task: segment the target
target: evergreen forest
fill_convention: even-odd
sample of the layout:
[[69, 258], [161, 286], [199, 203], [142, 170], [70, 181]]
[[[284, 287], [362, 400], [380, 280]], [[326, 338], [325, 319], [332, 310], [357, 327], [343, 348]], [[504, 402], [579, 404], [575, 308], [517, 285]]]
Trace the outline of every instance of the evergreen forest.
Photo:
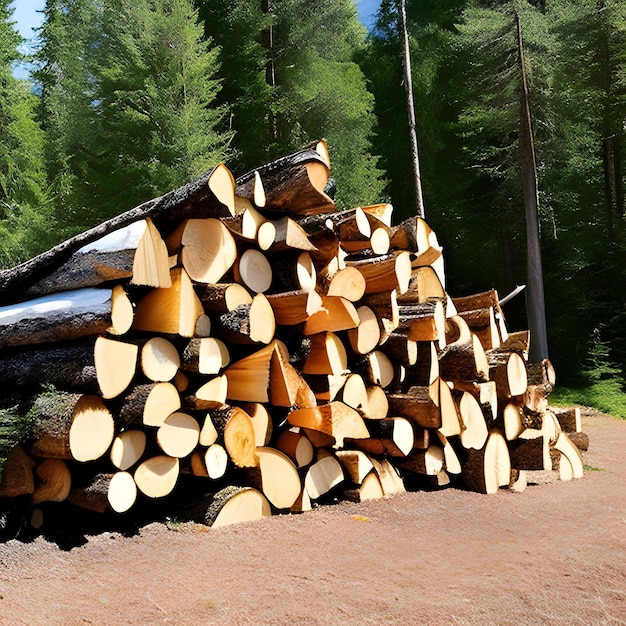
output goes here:
[[[47, 0], [30, 61], [34, 68], [29, 79], [15, 78], [14, 67], [25, 60], [9, 0], [0, 0], [0, 267], [20, 263], [72, 235], [198, 177], [221, 161], [237, 176], [322, 137], [328, 141], [338, 209], [384, 201], [393, 203], [396, 221], [416, 213], [397, 0], [383, 0], [370, 33], [360, 22], [352, 0]], [[426, 219], [444, 248], [449, 293], [460, 296], [496, 288], [502, 297], [526, 281], [526, 230], [519, 157], [522, 80], [516, 16], [522, 33], [537, 163], [544, 280], [550, 355], [561, 384], [622, 398], [626, 364], [626, 3], [622, 0], [406, 0], [415, 109]], [[523, 294], [512, 299], [504, 309], [511, 330], [527, 327]]]

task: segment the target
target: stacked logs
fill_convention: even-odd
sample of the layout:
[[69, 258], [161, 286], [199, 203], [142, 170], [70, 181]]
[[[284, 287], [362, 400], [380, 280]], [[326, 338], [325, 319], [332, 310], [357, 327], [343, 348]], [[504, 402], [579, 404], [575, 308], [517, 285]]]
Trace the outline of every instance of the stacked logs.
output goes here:
[[555, 380], [550, 363], [527, 364], [528, 332], [508, 333], [496, 291], [451, 299], [446, 290], [442, 251], [435, 234], [420, 217], [392, 226], [392, 206], [382, 204], [338, 212], [328, 192], [330, 161], [324, 141], [237, 179], [222, 164], [194, 183], [138, 207], [72, 239], [18, 267], [0, 272], [0, 383], [0, 440], [6, 452], [0, 497], [27, 496], [35, 509], [33, 525], [41, 523], [39, 503], [63, 500], [92, 510], [122, 513], [173, 493], [183, 478], [191, 480], [198, 495], [209, 493], [185, 512], [214, 526], [253, 519], [279, 511], [304, 511], [330, 495], [366, 501], [403, 491], [408, 481], [444, 486], [456, 477], [469, 489], [491, 494], [501, 487], [524, 488], [526, 470], [557, 470], [562, 480], [582, 476], [582, 459], [575, 442], [580, 442], [580, 418], [550, 410], [547, 399]]

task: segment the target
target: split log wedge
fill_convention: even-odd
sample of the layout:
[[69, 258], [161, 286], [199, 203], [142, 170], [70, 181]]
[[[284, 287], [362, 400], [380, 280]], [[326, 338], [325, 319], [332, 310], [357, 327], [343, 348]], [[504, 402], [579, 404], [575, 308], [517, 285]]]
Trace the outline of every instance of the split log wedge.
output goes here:
[[220, 315], [219, 324], [221, 337], [227, 342], [242, 344], [259, 343], [269, 344], [275, 335], [275, 318], [273, 310], [267, 298], [261, 293], [257, 293], [250, 304], [244, 304], [240, 305], [230, 312]]
[[183, 350], [181, 368], [187, 372], [198, 373], [208, 375], [214, 375], [219, 373], [223, 368], [227, 366], [230, 360], [230, 356], [227, 345], [219, 339], [212, 337], [204, 337], [202, 338], [192, 338]]
[[489, 433], [483, 412], [481, 407], [477, 400], [468, 392], [461, 392], [456, 398], [458, 411], [463, 427], [460, 437], [460, 441], [464, 448], [478, 450], [483, 448], [487, 439]]
[[311, 337], [310, 351], [304, 363], [302, 370], [304, 374], [321, 374], [340, 375], [346, 372], [348, 365], [347, 353], [341, 340], [335, 333], [329, 332], [323, 332], [312, 336]]
[[276, 443], [276, 448], [291, 458], [299, 469], [310, 464], [314, 458], [314, 449], [310, 441], [300, 432], [294, 429], [290, 429], [282, 432]]
[[439, 359], [439, 364], [440, 376], [446, 380], [453, 381], [462, 381], [466, 380], [475, 381], [483, 381], [489, 379], [489, 367], [486, 355], [481, 343], [477, 336], [472, 333], [472, 339], [468, 343], [460, 344], [455, 343], [447, 345], [440, 354]]
[[94, 360], [97, 379], [103, 398], [108, 399], [117, 397], [127, 389], [135, 375], [137, 365], [139, 350], [138, 346], [132, 343], [119, 341], [99, 336], [95, 343], [94, 352]]
[[439, 407], [439, 385], [437, 381], [435, 384], [428, 387], [412, 387], [407, 394], [388, 394], [389, 408], [390, 414], [406, 417], [419, 426], [426, 428], [439, 428], [442, 426], [441, 419], [441, 413]]
[[417, 267], [411, 269], [409, 278], [405, 287], [404, 291], [399, 291], [398, 296], [399, 305], [415, 303], [423, 303], [433, 299], [445, 299], [446, 295], [440, 279], [435, 270], [431, 267]]
[[366, 280], [362, 273], [353, 267], [345, 267], [332, 275], [328, 280], [328, 286], [326, 291], [326, 295], [331, 296], [341, 296], [352, 302], [357, 302], [364, 296], [366, 287]]
[[365, 354], [374, 350], [379, 343], [381, 335], [378, 317], [370, 307], [363, 305], [356, 309], [359, 320], [358, 326], [353, 329], [349, 329], [347, 333], [350, 345], [353, 351], [358, 354]]
[[380, 459], [370, 458], [382, 487], [384, 496], [390, 496], [405, 492], [404, 482], [393, 465], [389, 461], [388, 459]]
[[169, 341], [161, 337], [153, 337], [146, 342], [141, 350], [140, 362], [142, 370], [146, 377], [155, 382], [166, 382], [173, 379], [181, 365], [179, 353], [175, 346]]
[[522, 395], [527, 390], [527, 374], [525, 361], [519, 354], [499, 351], [498, 350], [486, 352], [489, 365], [489, 376], [496, 384], [499, 396], [503, 398], [509, 398]]
[[404, 457], [410, 453], [414, 446], [415, 439], [412, 425], [407, 419], [400, 417], [393, 417], [380, 420], [369, 420], [366, 424], [371, 437], [363, 439], [351, 440], [350, 443], [370, 454], [381, 456]]
[[311, 500], [315, 500], [327, 493], [334, 487], [342, 483], [345, 479], [342, 467], [338, 460], [333, 456], [329, 455], [320, 459], [309, 467], [305, 476], [304, 482], [304, 486]]
[[473, 449], [469, 450], [466, 458], [463, 462], [462, 480], [468, 489], [481, 493], [492, 494], [497, 492], [499, 488], [508, 486], [510, 480], [511, 466], [508, 448], [504, 438], [498, 431], [491, 431], [484, 446], [478, 450]]
[[143, 455], [146, 448], [146, 436], [145, 432], [141, 430], [131, 429], [122, 432], [115, 437], [111, 446], [110, 457], [112, 464], [118, 469], [122, 471], [127, 470], [137, 463]]
[[244, 287], [238, 283], [217, 283], [215, 284], [202, 284], [196, 285], [196, 292], [203, 308], [206, 313], [215, 314], [220, 314], [227, 313], [244, 304], [250, 304], [252, 301], [252, 297]]
[[345, 490], [342, 495], [344, 499], [355, 502], [364, 502], [370, 500], [380, 499], [384, 497], [383, 489], [379, 478], [376, 472], [371, 471], [356, 488]]
[[554, 449], [558, 451], [567, 459], [571, 466], [571, 476], [574, 478], [582, 478], [584, 473], [584, 464], [582, 456], [578, 448], [574, 445], [569, 437], [566, 433], [561, 432], [558, 437], [557, 441], [554, 445]]
[[318, 293], [314, 291], [306, 291], [300, 290], [268, 295], [267, 298], [271, 306], [274, 313], [276, 323], [283, 325], [295, 325], [305, 321], [311, 316], [319, 311], [322, 307], [322, 299]]
[[185, 405], [195, 410], [202, 410], [218, 408], [225, 404], [228, 393], [228, 381], [225, 375], [213, 377], [196, 390], [195, 394], [186, 396], [184, 400]]
[[134, 387], [120, 399], [113, 403], [117, 417], [117, 421], [124, 427], [151, 426], [161, 426], [169, 415], [181, 408], [180, 394], [174, 385], [168, 382], [143, 384]]
[[240, 405], [243, 410], [249, 415], [252, 421], [255, 435], [255, 441], [257, 446], [266, 446], [269, 442], [272, 436], [273, 430], [273, 423], [269, 412], [267, 408], [264, 404], [256, 402], [247, 402]]
[[216, 430], [223, 440], [224, 446], [235, 466], [240, 467], [254, 467], [258, 465], [258, 461], [254, 428], [250, 417], [241, 407], [225, 406], [223, 408], [211, 410], [210, 414], [211, 420]]
[[305, 336], [309, 336], [322, 332], [335, 332], [357, 328], [360, 322], [360, 318], [356, 309], [350, 301], [340, 296], [321, 296], [322, 303], [321, 307], [306, 320], [302, 331]]
[[411, 267], [410, 254], [406, 251], [362, 260], [346, 261], [346, 266], [356, 268], [364, 276], [366, 283], [365, 294], [386, 292], [396, 288], [400, 295], [407, 291], [411, 275]]
[[60, 502], [66, 500], [69, 495], [71, 488], [71, 475], [66, 463], [60, 459], [45, 459], [36, 469], [36, 473], [40, 481], [39, 485], [32, 494], [31, 501], [32, 504], [38, 504], [44, 502]]
[[321, 432], [335, 439], [334, 447], [339, 448], [343, 447], [345, 438], [362, 439], [369, 437], [369, 432], [363, 420], [357, 411], [338, 401], [334, 401], [328, 404], [315, 407], [297, 409], [289, 413], [287, 417], [289, 424]]
[[430, 476], [434, 476], [443, 470], [444, 466], [445, 457], [443, 448], [432, 443], [426, 450], [413, 450], [407, 457], [394, 460], [396, 464], [400, 469], [414, 473]]
[[131, 284], [159, 288], [166, 288], [171, 286], [171, 280], [168, 249], [157, 229], [149, 217], [146, 221], [146, 228], [137, 246], [133, 260]]
[[0, 474], [0, 497], [14, 497], [32, 494], [35, 489], [33, 470], [35, 463], [24, 450], [21, 445], [16, 445], [9, 453]]
[[260, 447], [256, 450], [258, 457], [258, 466], [248, 471], [252, 484], [257, 485], [273, 506], [280, 510], [291, 508], [301, 494], [302, 483], [296, 467], [288, 456], [281, 451], [268, 447]]
[[342, 465], [347, 475], [354, 484], [361, 485], [365, 479], [367, 475], [371, 473], [374, 467], [369, 457], [363, 452], [359, 450], [340, 450], [336, 452], [336, 456]]
[[307, 383], [296, 369], [289, 363], [287, 350], [280, 349], [281, 342], [277, 342], [277, 348], [272, 355], [270, 366], [270, 401], [272, 405], [287, 407], [297, 406], [305, 408], [317, 406], [317, 401], [315, 395]]
[[269, 402], [270, 367], [272, 356], [276, 348], [276, 343], [272, 342], [271, 344], [232, 364], [224, 372], [228, 382], [227, 398], [231, 400], [253, 402]]

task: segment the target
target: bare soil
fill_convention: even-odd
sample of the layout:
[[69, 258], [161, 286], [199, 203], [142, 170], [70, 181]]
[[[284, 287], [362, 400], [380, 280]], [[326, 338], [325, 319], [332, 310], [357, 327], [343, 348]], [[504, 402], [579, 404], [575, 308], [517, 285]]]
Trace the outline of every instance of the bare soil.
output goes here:
[[100, 531], [77, 540], [41, 537], [0, 543], [0, 625], [78, 624], [319, 625], [417, 624], [442, 625], [626, 625], [626, 422], [586, 410], [583, 425], [592, 443], [584, 458], [588, 468], [584, 479], [559, 483], [551, 473], [532, 473], [532, 484], [521, 494], [504, 491], [489, 497], [453, 488], [430, 492], [418, 491], [364, 504], [344, 503], [321, 507], [307, 514], [278, 516], [257, 522], [213, 530], [193, 524], [150, 523], [131, 533]]

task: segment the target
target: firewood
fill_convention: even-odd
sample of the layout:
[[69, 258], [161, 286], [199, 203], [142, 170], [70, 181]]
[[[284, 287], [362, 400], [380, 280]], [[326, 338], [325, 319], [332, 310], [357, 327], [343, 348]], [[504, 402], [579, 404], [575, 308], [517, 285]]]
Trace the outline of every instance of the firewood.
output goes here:
[[219, 316], [219, 334], [227, 342], [243, 344], [258, 343], [269, 344], [274, 337], [275, 329], [275, 319], [273, 310], [267, 299], [262, 293], [257, 293], [250, 304], [242, 304], [230, 312]]
[[167, 416], [181, 408], [181, 400], [179, 392], [174, 385], [168, 382], [137, 385], [132, 388], [123, 396], [112, 403], [116, 413], [119, 424], [127, 428], [144, 425], [151, 426], [161, 426]]
[[184, 402], [187, 407], [196, 410], [203, 410], [221, 407], [226, 401], [228, 392], [228, 381], [225, 375], [213, 377], [196, 390], [194, 394], [185, 396]]
[[271, 306], [274, 313], [276, 323], [283, 325], [295, 325], [305, 321], [322, 308], [322, 300], [318, 293], [314, 291], [306, 291], [300, 290], [268, 295], [267, 298]]
[[370, 500], [380, 499], [384, 497], [383, 489], [379, 478], [375, 471], [370, 472], [356, 488], [351, 489], [347, 489], [343, 492], [342, 497], [347, 500], [355, 502], [364, 502]]
[[188, 506], [183, 512], [185, 516], [203, 524], [216, 528], [224, 527], [236, 523], [258, 520], [272, 515], [269, 502], [264, 495], [254, 488], [237, 486], [228, 486], [214, 494], [207, 496], [200, 501]]
[[432, 341], [436, 342], [441, 350], [446, 346], [445, 325], [445, 316], [443, 306], [441, 300], [432, 300], [427, 302], [399, 306], [399, 312], [400, 324], [399, 328], [406, 329], [407, 339], [415, 341]]
[[358, 439], [367, 438], [369, 433], [362, 418], [357, 411], [338, 401], [334, 401], [328, 404], [309, 408], [302, 408], [291, 411], [287, 417], [287, 421], [293, 426], [299, 426], [304, 428], [321, 432], [334, 438], [334, 447], [343, 448], [345, 438]]
[[176, 347], [169, 341], [161, 337], [153, 337], [144, 344], [141, 350], [140, 361], [142, 371], [146, 377], [155, 382], [166, 382], [173, 379], [181, 365], [180, 356]]
[[75, 459], [81, 461], [95, 460], [105, 453], [113, 440], [114, 432], [114, 424], [112, 416], [98, 396], [86, 396], [58, 391], [51, 391], [39, 395], [31, 407], [29, 414], [33, 420], [33, 441], [32, 452], [38, 456], [62, 459]]
[[117, 397], [127, 389], [135, 375], [139, 351], [138, 346], [132, 343], [124, 342], [99, 336], [95, 343], [94, 352], [94, 360], [98, 382], [103, 398], [108, 399]]
[[439, 379], [440, 375], [438, 356], [437, 349], [434, 342], [425, 342], [423, 343], [417, 343], [417, 358], [415, 363], [407, 368], [407, 375], [405, 385], [407, 389], [411, 386], [429, 386]]
[[397, 466], [403, 470], [418, 474], [433, 476], [439, 473], [444, 468], [444, 451], [442, 447], [432, 444], [425, 450], [413, 450], [406, 458], [393, 459]]
[[182, 458], [190, 454], [195, 448], [199, 442], [200, 426], [194, 417], [182, 412], [174, 412], [166, 418], [162, 426], [160, 426], [157, 432], [156, 437], [158, 444], [165, 454], [172, 457]]
[[373, 257], [361, 260], [354, 260], [346, 261], [347, 266], [355, 268], [362, 273], [366, 281], [365, 294], [385, 292], [396, 288], [401, 295], [407, 291], [411, 275], [410, 256], [409, 252], [397, 252], [386, 255]]
[[468, 326], [479, 338], [485, 350], [498, 349], [501, 345], [500, 334], [496, 321], [493, 306], [488, 308], [459, 312], [459, 316], [464, 319]]
[[35, 489], [33, 470], [35, 463], [24, 450], [21, 445], [16, 445], [9, 454], [0, 475], [0, 497], [15, 497], [23, 495], [29, 495], [33, 493]]
[[183, 349], [181, 366], [186, 372], [198, 373], [208, 375], [214, 375], [219, 373], [223, 368], [227, 366], [230, 360], [230, 356], [227, 345], [220, 340], [214, 337], [205, 337], [201, 338], [192, 338]]
[[435, 270], [431, 267], [418, 267], [410, 269], [410, 274], [404, 289], [399, 291], [398, 296], [398, 304], [424, 303], [431, 299], [441, 299], [445, 298], [445, 292], [440, 279]]
[[336, 457], [342, 465], [347, 475], [354, 484], [361, 485], [366, 478], [372, 471], [374, 467], [369, 457], [363, 452], [359, 450], [340, 450], [336, 452]]
[[69, 448], [73, 459], [83, 462], [97, 460], [107, 452], [113, 440], [115, 427], [113, 416], [98, 396], [82, 396], [73, 408], [70, 427], [68, 435], [69, 439]]
[[150, 218], [146, 218], [146, 230], [137, 246], [133, 260], [131, 284], [152, 287], [171, 287], [171, 280], [168, 250], [166, 245], [157, 229]]
[[490, 422], [496, 421], [498, 414], [498, 389], [495, 381], [490, 380], [485, 382], [463, 381], [456, 381], [451, 384], [455, 390], [464, 391], [471, 393], [481, 406], [486, 419]]
[[317, 272], [309, 252], [294, 251], [282, 253], [276, 257], [277, 261], [273, 266], [271, 278], [273, 279], [272, 292], [304, 291], [311, 291], [315, 289]]
[[302, 370], [304, 374], [325, 374], [340, 375], [346, 372], [348, 365], [347, 354], [344, 346], [337, 334], [330, 332], [323, 332], [311, 336], [311, 349], [306, 359]]
[[453, 298], [453, 301], [458, 312], [475, 311], [473, 310], [493, 308], [495, 312], [500, 312], [500, 301], [496, 290], [492, 289], [487, 291], [466, 296]]
[[196, 286], [196, 292], [203, 308], [206, 313], [217, 314], [228, 313], [243, 304], [250, 304], [252, 301], [252, 297], [244, 287], [237, 283], [218, 283], [214, 284], [201, 284]]
[[327, 375], [322, 374], [310, 375], [306, 375], [306, 380], [319, 403], [330, 402], [337, 399], [347, 379], [348, 372], [335, 375], [331, 374]]
[[353, 351], [358, 354], [365, 354], [375, 349], [379, 342], [381, 336], [378, 317], [370, 307], [363, 305], [356, 309], [359, 320], [358, 326], [353, 329], [349, 329], [347, 334], [350, 345]]
[[273, 423], [269, 411], [263, 404], [256, 402], [247, 402], [240, 405], [243, 410], [249, 415], [252, 421], [255, 437], [255, 442], [257, 446], [266, 446], [269, 442], [272, 436], [273, 430]]
[[193, 288], [189, 275], [181, 268], [176, 268], [171, 271], [172, 281], [172, 286], [168, 288], [158, 288], [151, 291], [139, 301], [135, 310], [134, 330], [155, 332], [166, 334], [180, 335], [184, 337], [194, 337], [197, 321], [204, 313], [201, 303]]
[[571, 467], [571, 472], [569, 472], [569, 468], [564, 468], [564, 474], [566, 478], [570, 475], [574, 478], [582, 478], [584, 474], [584, 462], [580, 451], [572, 442], [570, 438], [565, 432], [561, 432], [558, 437], [557, 441], [554, 445], [554, 449], [560, 452], [567, 460]]
[[345, 479], [341, 465], [334, 456], [325, 456], [311, 465], [308, 469], [304, 479], [304, 486], [311, 500], [316, 500], [344, 481]]
[[224, 447], [217, 443], [212, 443], [206, 450], [202, 456], [202, 464], [205, 469], [205, 473], [206, 477], [217, 480], [225, 476], [228, 468], [228, 454]]
[[164, 497], [172, 492], [178, 480], [179, 474], [179, 459], [165, 455], [158, 455], [145, 460], [139, 465], [134, 474], [134, 480], [139, 490], [148, 497], [153, 498], [159, 498]]
[[496, 431], [492, 431], [489, 435], [484, 446], [478, 450], [474, 449], [469, 450], [463, 464], [462, 480], [468, 489], [482, 493], [491, 494], [496, 493], [500, 487], [508, 486], [510, 478], [511, 464], [507, 445], [503, 436]]
[[314, 449], [310, 441], [302, 433], [295, 429], [289, 429], [282, 432], [276, 443], [276, 448], [293, 460], [298, 468], [302, 468], [310, 464], [314, 458]]
[[522, 357], [515, 353], [504, 352], [496, 350], [491, 350], [486, 353], [489, 365], [489, 376], [496, 384], [499, 397], [504, 398], [508, 398], [521, 395], [526, 391], [527, 385], [527, 380], [526, 365]]
[[331, 296], [341, 296], [352, 302], [357, 302], [365, 295], [366, 281], [362, 273], [353, 267], [345, 267], [326, 279], [328, 283], [326, 291], [326, 295]]
[[458, 456], [454, 447], [448, 438], [438, 431], [438, 436], [443, 446], [444, 462], [445, 471], [449, 474], [456, 475], [460, 475], [462, 472], [462, 467]]
[[231, 400], [253, 402], [269, 402], [270, 367], [272, 355], [276, 347], [275, 341], [267, 346], [240, 360], [230, 365], [224, 372], [228, 382], [227, 398]]
[[360, 318], [356, 309], [350, 301], [340, 296], [322, 296], [322, 305], [320, 309], [314, 313], [305, 321], [302, 332], [306, 336], [314, 335], [323, 332], [335, 332], [357, 328], [360, 322]]
[[254, 428], [250, 417], [244, 410], [239, 407], [225, 405], [221, 408], [210, 411], [211, 420], [216, 430], [223, 437], [224, 446], [235, 466], [240, 467], [254, 467], [258, 465]]
[[123, 431], [115, 437], [112, 443], [110, 451], [110, 459], [113, 465], [118, 469], [122, 471], [126, 471], [138, 462], [143, 455], [146, 448], [146, 435], [144, 431], [135, 429]]
[[348, 406], [359, 411], [366, 417], [368, 413], [368, 398], [367, 389], [361, 376], [354, 373], [348, 375], [345, 383], [342, 388], [339, 399]]
[[540, 431], [537, 431], [538, 436], [533, 436], [529, 438], [523, 438], [524, 433], [518, 438], [509, 442], [508, 446], [512, 468], [523, 470], [548, 470], [552, 469], [549, 446], [546, 437], [542, 436]]
[[459, 435], [462, 430], [462, 426], [456, 403], [455, 403], [449, 385], [443, 380], [439, 378], [439, 406], [441, 417], [441, 425], [438, 429], [438, 434], [448, 437]]
[[504, 426], [504, 434], [507, 441], [514, 441], [524, 430], [522, 409], [514, 403], [510, 402], [503, 406], [502, 415], [502, 419]]
[[59, 502], [64, 501], [68, 497], [71, 487], [71, 475], [66, 463], [60, 459], [47, 459], [38, 465], [35, 471], [40, 483], [33, 493], [31, 499], [31, 504], [38, 504], [44, 502]]
[[211, 413], [210, 412], [205, 415], [202, 427], [199, 434], [199, 444], [202, 446], [209, 446], [216, 442], [219, 436], [211, 417]]
[[483, 448], [489, 435], [487, 425], [480, 405], [473, 395], [468, 392], [460, 392], [457, 398], [458, 413], [462, 423], [462, 431], [460, 435], [460, 441], [464, 448], [477, 450]]
[[137, 488], [132, 475], [124, 471], [120, 471], [113, 474], [98, 474], [86, 485], [72, 488], [68, 501], [77, 506], [90, 510], [102, 513], [109, 508], [118, 513], [126, 512], [134, 505], [137, 495]]
[[110, 233], [126, 227], [136, 222], [150, 217], [159, 231], [164, 232], [171, 226], [188, 217], [226, 216], [234, 213], [234, 196], [232, 174], [221, 164], [195, 181], [162, 196], [148, 201], [93, 228], [67, 240], [34, 258], [14, 268], [0, 271], [0, 300], [6, 302], [21, 298], [20, 286], [34, 281], [33, 277], [49, 274], [67, 259], [73, 253]]
[[240, 282], [253, 292], [260, 293], [267, 291], [272, 283], [273, 275], [273, 271], [270, 263], [263, 253], [255, 249], [248, 249], [237, 259], [234, 269], [234, 276], [236, 280]]
[[508, 338], [501, 343], [501, 348], [514, 351], [520, 352], [527, 361], [528, 357], [528, 354], [530, 342], [530, 332], [527, 330], [513, 332], [508, 334]]
[[406, 333], [396, 328], [390, 335], [387, 340], [381, 347], [381, 351], [385, 353], [392, 361], [400, 364], [407, 368], [411, 367], [417, 362], [418, 352], [418, 346], [417, 341], [409, 340]]
[[477, 336], [473, 334], [470, 342], [461, 344], [452, 343], [446, 346], [439, 356], [439, 368], [441, 377], [446, 380], [455, 381], [460, 380], [479, 381], [488, 380], [489, 376], [489, 367], [486, 355], [481, 343]]
[[562, 408], [550, 407], [550, 411], [555, 415], [563, 431], [567, 433], [571, 437], [571, 433], [577, 432], [581, 432], [582, 428], [581, 423], [581, 414], [580, 407], [574, 407]]
[[393, 365], [387, 356], [381, 350], [376, 350], [364, 355], [363, 360], [355, 363], [353, 368], [356, 373], [359, 373], [368, 384], [379, 385], [384, 388], [390, 385], [394, 378], [395, 374], [395, 370]]
[[[94, 366], [94, 339], [71, 341], [58, 344], [44, 344], [3, 350], [0, 356], [0, 385], [10, 385], [13, 389], [21, 387], [36, 388], [45, 383], [64, 390], [85, 393], [96, 393], [98, 389]], [[59, 363], [63, 363], [63, 367], [59, 367]]]
[[287, 213], [314, 214], [334, 210], [334, 202], [324, 191], [329, 179], [329, 163], [326, 150], [322, 148], [318, 150], [311, 148], [279, 159], [238, 178], [236, 182], [236, 194], [252, 200], [255, 186], [255, 171], [259, 174], [265, 190], [265, 203], [264, 208], [268, 211]]
[[118, 286], [112, 290], [108, 289], [87, 288], [58, 294], [53, 294], [21, 303], [0, 307], [0, 348], [51, 342], [58, 342], [110, 332], [116, 334], [123, 334], [129, 329], [133, 321], [132, 306], [122, 288]]
[[430, 247], [438, 247], [438, 242], [435, 234], [422, 217], [414, 216], [404, 220], [403, 222], [393, 229], [392, 240], [397, 243], [397, 246], [402, 249], [406, 249], [418, 254], [423, 252]]
[[296, 467], [287, 455], [280, 451], [269, 447], [259, 447], [256, 452], [258, 456], [258, 466], [247, 471], [251, 480], [263, 493], [272, 505], [280, 510], [291, 508], [301, 493], [302, 483]]
[[511, 473], [511, 478], [509, 484], [509, 490], [518, 493], [524, 492], [528, 484], [528, 478], [526, 470], [517, 470], [512, 468]]
[[406, 491], [404, 484], [395, 467], [386, 459], [380, 459], [370, 458], [382, 487], [384, 496], [389, 496], [398, 494]]
[[446, 344], [452, 346], [459, 346], [471, 342], [473, 334], [469, 327], [463, 318], [458, 315], [446, 316]]
[[295, 221], [288, 217], [284, 217], [271, 223], [274, 229], [274, 237], [269, 249], [272, 253], [284, 251], [290, 249], [296, 249], [306, 251], [311, 251], [316, 250], [316, 246], [312, 244], [307, 235], [306, 231]]
[[419, 426], [427, 428], [441, 428], [441, 414], [439, 408], [439, 384], [437, 382], [429, 387], [412, 387], [407, 394], [388, 394], [389, 406], [390, 415], [396, 415], [405, 417], [416, 423]]
[[393, 417], [380, 420], [368, 420], [366, 425], [370, 434], [369, 438], [355, 440], [350, 442], [357, 447], [371, 454], [382, 456], [404, 457], [410, 453], [414, 446], [415, 439], [412, 425], [407, 419], [400, 417]]
[[304, 408], [317, 406], [317, 401], [313, 392], [297, 370], [289, 363], [286, 351], [280, 349], [281, 342], [277, 342], [277, 348], [272, 355], [270, 366], [270, 382], [269, 397], [272, 405], [287, 407], [298, 406]]

